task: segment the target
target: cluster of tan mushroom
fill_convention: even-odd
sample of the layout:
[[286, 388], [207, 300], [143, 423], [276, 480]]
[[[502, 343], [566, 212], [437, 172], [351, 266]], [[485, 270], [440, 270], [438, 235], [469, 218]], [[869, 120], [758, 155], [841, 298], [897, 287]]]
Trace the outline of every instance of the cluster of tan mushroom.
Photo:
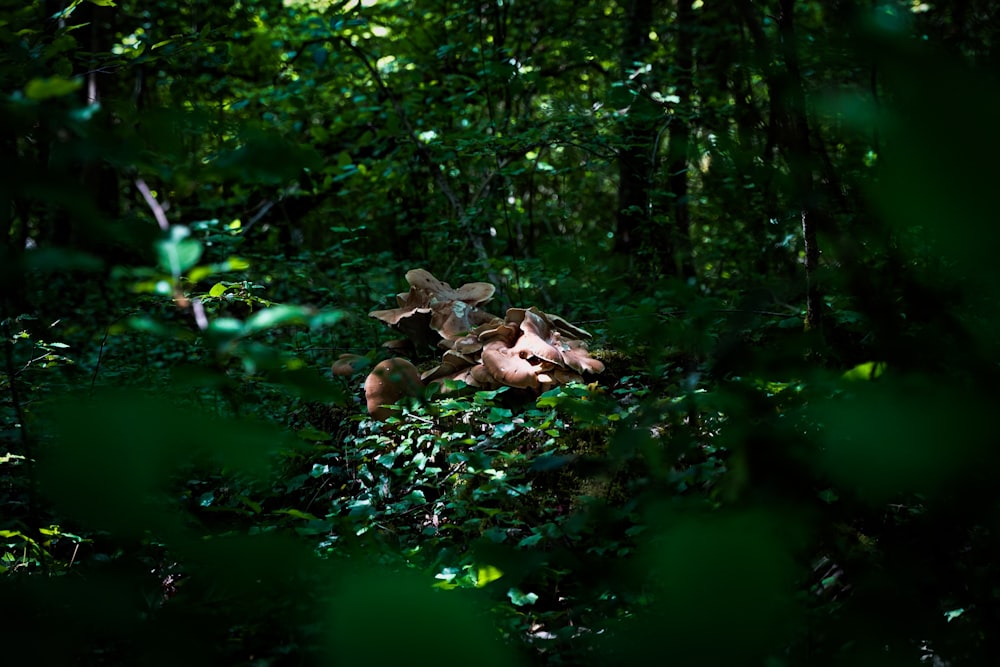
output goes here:
[[365, 390], [369, 413], [376, 419], [385, 420], [392, 412], [385, 406], [422, 392], [424, 387], [437, 383], [447, 392], [446, 380], [458, 381], [475, 388], [492, 389], [504, 386], [541, 391], [573, 381], [582, 381], [584, 373], [598, 373], [604, 370], [603, 364], [589, 355], [584, 341], [592, 335], [561, 318], [534, 308], [510, 308], [503, 319], [480, 308], [493, 297], [496, 288], [488, 283], [469, 283], [455, 289], [421, 268], [405, 274], [411, 290], [397, 295], [397, 308], [373, 311], [369, 314], [403, 333], [417, 345], [435, 345], [444, 350], [440, 364], [422, 374], [408, 361], [396, 357], [379, 363], [366, 379]]

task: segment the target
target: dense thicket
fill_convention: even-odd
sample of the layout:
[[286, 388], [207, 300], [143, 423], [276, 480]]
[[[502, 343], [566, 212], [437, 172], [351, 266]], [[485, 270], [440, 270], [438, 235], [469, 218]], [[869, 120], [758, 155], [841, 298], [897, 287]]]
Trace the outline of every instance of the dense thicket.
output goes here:
[[[679, 665], [992, 664], [1000, 657], [995, 631], [1000, 605], [992, 564], [999, 555], [992, 400], [998, 376], [993, 157], [998, 154], [997, 9], [992, 2], [611, 1], [309, 0], [157, 3], [97, 0], [0, 1], [0, 299], [4, 346], [0, 383], [0, 572], [5, 656], [83, 664], [397, 664], [634, 664], [650, 656]], [[361, 366], [394, 354], [380, 344], [398, 336], [365, 314], [393, 306], [406, 272], [419, 266], [453, 284], [486, 280], [499, 288], [489, 310], [535, 306], [589, 329], [604, 374], [545, 392], [498, 390], [427, 395], [385, 425], [368, 420], [358, 391], [362, 377], [331, 377], [328, 366], [341, 352], [362, 355]], [[409, 351], [422, 370], [435, 363], [433, 350]]]

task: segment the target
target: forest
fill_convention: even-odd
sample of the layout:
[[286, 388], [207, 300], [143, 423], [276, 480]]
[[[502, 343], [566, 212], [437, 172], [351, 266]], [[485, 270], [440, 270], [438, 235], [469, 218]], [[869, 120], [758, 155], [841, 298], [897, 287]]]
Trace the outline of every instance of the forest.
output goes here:
[[993, 194], [1000, 150], [1000, 5], [989, 0], [224, 0], [0, 0], [0, 582], [2, 654], [7, 665], [467, 665], [507, 667], [664, 664], [778, 667], [1000, 664], [1000, 430], [991, 415], [1000, 380], [1000, 220]]

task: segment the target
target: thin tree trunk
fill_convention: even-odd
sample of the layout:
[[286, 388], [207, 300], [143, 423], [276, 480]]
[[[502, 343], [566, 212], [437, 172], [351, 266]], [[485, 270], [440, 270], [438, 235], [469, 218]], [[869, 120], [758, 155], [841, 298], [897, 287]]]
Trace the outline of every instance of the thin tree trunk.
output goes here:
[[671, 122], [667, 163], [668, 174], [667, 187], [670, 194], [671, 225], [665, 235], [670, 245], [661, 249], [668, 264], [665, 273], [686, 278], [696, 277], [691, 250], [689, 185], [690, 149], [694, 55], [694, 13], [691, 0], [678, 0], [676, 18], [675, 93], [678, 99], [675, 114]]
[[[649, 225], [650, 181], [652, 144], [655, 138], [655, 125], [641, 112], [642, 100], [637, 100], [625, 117], [622, 127], [622, 146], [618, 156], [619, 176], [617, 230], [615, 248], [621, 254], [631, 254], [643, 246], [643, 236]], [[645, 62], [650, 51], [649, 34], [653, 16], [654, 0], [628, 0], [626, 7], [626, 20], [622, 48], [622, 74], [625, 79], [630, 76], [636, 62]]]
[[804, 248], [804, 265], [806, 277], [806, 314], [804, 324], [806, 330], [822, 328], [822, 299], [817, 274], [820, 251], [817, 240], [817, 226], [821, 225], [822, 212], [818, 210], [813, 175], [813, 158], [810, 146], [810, 133], [796, 43], [796, 34], [794, 20], [794, 0], [781, 0], [778, 22], [781, 52], [785, 67], [785, 79], [781, 99], [773, 101], [783, 107], [784, 141], [795, 188], [794, 196], [800, 208]]

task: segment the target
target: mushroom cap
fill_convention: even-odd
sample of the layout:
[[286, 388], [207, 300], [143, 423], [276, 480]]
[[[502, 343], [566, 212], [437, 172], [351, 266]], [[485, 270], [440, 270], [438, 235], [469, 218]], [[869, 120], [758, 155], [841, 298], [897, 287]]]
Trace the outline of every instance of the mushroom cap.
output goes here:
[[431, 307], [431, 317], [429, 326], [443, 338], [448, 339], [462, 336], [474, 327], [471, 316], [475, 309], [459, 299], [435, 303]]
[[464, 336], [453, 338], [446, 338], [438, 342], [438, 347], [442, 348], [446, 350], [450, 350], [464, 354], [474, 354], [481, 350], [483, 344], [475, 334], [471, 333]]
[[423, 374], [420, 378], [425, 382], [450, 376], [477, 363], [473, 358], [453, 350], [449, 350], [444, 353], [441, 364]]
[[338, 359], [333, 362], [331, 369], [333, 375], [346, 377], [354, 375], [365, 369], [370, 363], [370, 358], [363, 356], [349, 353], [340, 354]]
[[548, 319], [554, 329], [566, 337], [581, 340], [586, 340], [590, 339], [594, 336], [589, 332], [572, 324], [560, 316], [545, 313], [546, 318]]
[[374, 317], [401, 331], [418, 344], [434, 345], [440, 338], [448, 339], [462, 336], [478, 325], [498, 319], [493, 315], [478, 309], [478, 305], [491, 299], [496, 288], [488, 283], [467, 283], [456, 289], [441, 281], [425, 270], [415, 269], [407, 272], [406, 277], [411, 286], [408, 292], [397, 294], [397, 308], [371, 311], [368, 316]]
[[[418, 344], [436, 344], [445, 350], [441, 364], [423, 375], [423, 382], [442, 382], [448, 379], [459, 380], [474, 387], [492, 387], [500, 385], [537, 390], [582, 379], [582, 373], [600, 373], [605, 365], [589, 356], [583, 340], [591, 337], [590, 333], [555, 315], [548, 314], [537, 308], [510, 308], [502, 319], [477, 307], [493, 298], [495, 287], [488, 283], [467, 283], [455, 289], [423, 269], [414, 269], [405, 274], [411, 290], [397, 295], [398, 308], [373, 311], [369, 314], [401, 331]], [[391, 401], [383, 400], [374, 407], [369, 399], [370, 412]]]
[[424, 292], [412, 287], [409, 292], [397, 294], [398, 308], [370, 311], [369, 316], [380, 320], [403, 333], [417, 344], [434, 344], [438, 338], [430, 328], [432, 313], [429, 297]]
[[564, 339], [557, 331], [553, 335], [553, 343], [559, 349], [564, 365], [580, 373], [601, 373], [606, 368], [601, 361], [590, 356], [583, 341]]
[[553, 333], [543, 313], [535, 309], [515, 309], [523, 311], [520, 315], [522, 318], [520, 322], [521, 335], [514, 347], [514, 351], [520, 356], [527, 358], [534, 357], [552, 364], [561, 364], [562, 360], [559, 350], [548, 342]]
[[522, 357], [501, 338], [489, 342], [484, 345], [481, 356], [483, 365], [489, 372], [493, 378], [502, 384], [517, 388], [537, 388], [539, 384], [537, 373], [539, 368], [531, 363], [528, 359]]
[[431, 303], [443, 301], [461, 301], [472, 307], [487, 302], [493, 297], [496, 288], [492, 284], [483, 282], [467, 283], [456, 289], [451, 287], [448, 283], [438, 280], [429, 272], [423, 269], [414, 269], [406, 273], [406, 281], [415, 289], [422, 290], [429, 294]]
[[409, 292], [396, 294], [397, 308], [371, 311], [368, 315], [384, 321], [391, 326], [397, 325], [400, 319], [408, 316], [414, 312], [419, 311], [430, 314], [430, 301], [426, 293], [412, 287]]
[[551, 316], [536, 308], [508, 308], [505, 323], [484, 325], [474, 330], [483, 344], [481, 355], [483, 365], [498, 382], [518, 388], [546, 388], [582, 379], [582, 372], [598, 373], [604, 369], [603, 363], [589, 356], [584, 343], [576, 335], [589, 336], [587, 332], [577, 328], [557, 316]]
[[500, 340], [504, 342], [508, 345], [513, 345], [519, 334], [519, 330], [516, 324], [509, 324], [502, 322], [492, 323], [478, 328], [473, 332], [478, 334], [479, 340], [484, 343]]
[[479, 389], [493, 389], [501, 386], [485, 367], [480, 362], [450, 375], [438, 377], [430, 381], [430, 384], [436, 384], [440, 385], [440, 390], [443, 395], [449, 393], [449, 389], [444, 385], [444, 381], [449, 380], [463, 382], [468, 386]]
[[422, 395], [423, 387], [418, 370], [411, 362], [400, 358], [391, 358], [378, 363], [365, 380], [364, 387], [368, 412], [375, 420], [384, 421], [396, 411], [389, 407], [408, 395], [412, 397]]
[[540, 387], [542, 391], [546, 391], [560, 385], [567, 384], [571, 382], [582, 382], [583, 378], [580, 374], [572, 370], [557, 367], [546, 373], [539, 374]]

